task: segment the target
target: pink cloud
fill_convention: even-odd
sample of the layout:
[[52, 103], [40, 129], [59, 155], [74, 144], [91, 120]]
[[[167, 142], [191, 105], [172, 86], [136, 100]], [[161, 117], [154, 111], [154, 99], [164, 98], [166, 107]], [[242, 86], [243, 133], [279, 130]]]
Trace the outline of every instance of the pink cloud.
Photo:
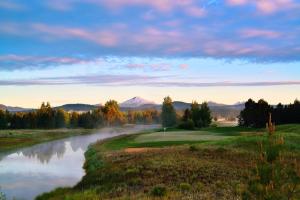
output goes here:
[[[122, 24], [117, 24], [92, 30], [76, 27], [70, 27], [52, 26], [44, 24], [24, 24], [11, 24], [11, 26], [0, 26], [0, 32], [7, 34], [14, 34], [19, 37], [32, 37], [38, 40], [60, 41], [67, 40], [81, 40], [108, 48], [101, 48], [106, 52], [111, 53], [128, 52], [132, 55], [147, 56], [196, 56], [222, 58], [241, 58], [276, 59], [278, 60], [292, 57], [300, 51], [293, 47], [297, 45], [292, 45], [295, 38], [286, 36], [284, 41], [280, 41], [280, 47], [277, 46], [277, 43], [260, 40], [255, 44], [249, 38], [267, 39], [280, 38], [283, 33], [262, 29], [244, 29], [237, 32], [240, 35], [233, 34], [237, 37], [228, 38], [224, 38], [214, 34], [209, 27], [193, 27], [186, 29], [181, 29], [178, 27], [159, 28], [152, 26], [144, 28], [138, 28], [132, 29]], [[168, 68], [161, 65], [157, 65], [152, 68]], [[142, 66], [132, 65], [131, 68], [137, 68]], [[296, 38], [297, 33], [293, 33]]]
[[[112, 10], [117, 11], [126, 7], [134, 7], [132, 6], [146, 7], [152, 9], [141, 17], [145, 18], [143, 19], [151, 20], [155, 18], [154, 11], [157, 11], [161, 13], [167, 13], [175, 11], [182, 11], [186, 14], [190, 16], [197, 17], [201, 17], [205, 15], [205, 10], [197, 5], [200, 3], [196, 0], [85, 0], [84, 3], [94, 4], [96, 5], [103, 6]], [[47, 3], [50, 8], [63, 11], [68, 10], [75, 4], [81, 2], [79, 1], [66, 0], [62, 1], [58, 0], [54, 0]]]
[[185, 8], [186, 15], [187, 14], [191, 16], [198, 17], [202, 17], [206, 15], [206, 11], [205, 9], [194, 6], [189, 6]]
[[179, 67], [184, 70], [188, 68], [190, 66], [187, 64], [180, 64]]
[[28, 56], [20, 55], [10, 54], [8, 55], [1, 55], [0, 57], [0, 61], [13, 62], [31, 61], [36, 62], [53, 62], [63, 64], [69, 64], [82, 63], [86, 61], [81, 59], [69, 57], [54, 57], [36, 56]]
[[259, 12], [263, 14], [270, 14], [274, 13], [278, 11], [287, 10], [285, 9], [299, 8], [299, 4], [298, 4], [293, 0], [227, 0], [228, 5], [233, 6], [243, 6], [254, 5]]
[[227, 0], [228, 4], [234, 6], [239, 5], [243, 5], [249, 2], [247, 1], [249, 0]]
[[130, 69], [144, 69], [144, 70], [148, 69], [156, 71], [165, 71], [170, 69], [171, 67], [171, 65], [166, 63], [154, 63], [150, 64], [134, 63], [129, 63], [131, 64], [127, 64], [126, 67]]
[[281, 33], [275, 31], [259, 29], [255, 29], [251, 28], [253, 29], [245, 29], [240, 31], [241, 36], [245, 38], [261, 37], [262, 38], [273, 39], [277, 38], [281, 36]]
[[127, 6], [146, 6], [151, 7], [154, 9], [165, 12], [168, 11], [172, 10], [176, 5], [177, 7], [179, 3], [180, 5], [180, 1], [178, 0], [150, 0], [152, 1], [146, 0], [104, 0], [100, 1], [90, 0], [92, 2], [99, 3], [105, 6], [113, 8], [119, 8]]
[[0, 55], [0, 63], [1, 67], [7, 70], [13, 70], [25, 68], [34, 68], [47, 67], [61, 65], [66, 65], [81, 64], [89, 62], [87, 59], [83, 59], [72, 57], [61, 57], [41, 56], [35, 56], [21, 55], [10, 54], [6, 55]]
[[270, 14], [280, 10], [288, 9], [293, 7], [296, 6], [292, 0], [266, 0], [262, 1], [257, 1], [256, 5], [257, 7], [257, 9], [266, 14]]
[[169, 20], [171, 21], [166, 21], [162, 23], [163, 25], [171, 27], [177, 27], [181, 25], [182, 23], [182, 21], [180, 20]]
[[144, 64], [130, 63], [132, 64], [127, 64], [126, 67], [130, 69], [141, 69], [145, 68], [145, 64]]
[[40, 33], [49, 34], [47, 35], [54, 36], [65, 39], [75, 38], [79, 38], [79, 39], [91, 41], [104, 46], [111, 47], [117, 45], [118, 41], [118, 37], [113, 31], [107, 30], [103, 30], [92, 32], [94, 31], [88, 31], [84, 29], [76, 28], [70, 28], [54, 26], [50, 26], [43, 24], [32, 24], [32, 28]]
[[150, 66], [153, 70], [158, 71], [166, 71], [170, 69], [171, 68], [170, 64], [164, 63], [159, 63], [155, 64], [151, 64]]
[[229, 57], [227, 56], [234, 57], [263, 57], [272, 54], [272, 50], [267, 46], [255, 44], [250, 44], [234, 42], [218, 40], [212, 40], [206, 42], [203, 47], [203, 51], [207, 56], [220, 57]]

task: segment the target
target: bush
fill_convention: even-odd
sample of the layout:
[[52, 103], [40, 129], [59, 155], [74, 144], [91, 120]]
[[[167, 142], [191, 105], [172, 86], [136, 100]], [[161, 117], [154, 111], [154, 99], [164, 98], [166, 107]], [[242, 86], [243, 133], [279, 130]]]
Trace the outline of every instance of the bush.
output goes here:
[[138, 178], [133, 178], [128, 181], [128, 185], [131, 186], [138, 186], [143, 184], [143, 180], [141, 178], [137, 177]]
[[[260, 156], [256, 162], [256, 166], [252, 169], [252, 173], [250, 174], [248, 184], [245, 191], [242, 194], [242, 199], [246, 200], [259, 199], [300, 199], [300, 177], [298, 172], [298, 168], [296, 163], [292, 161], [290, 157], [286, 157], [281, 155], [283, 148], [284, 141], [283, 137], [275, 135], [269, 128], [268, 141], [264, 144], [260, 142]], [[268, 125], [272, 125], [270, 122]]]
[[196, 187], [198, 191], [202, 191], [205, 186], [202, 182], [198, 182], [196, 186]]
[[198, 150], [196, 146], [192, 145], [189, 147], [189, 150], [193, 152]]
[[178, 126], [178, 128], [188, 130], [194, 130], [195, 126], [193, 121], [190, 119], [189, 119], [186, 121], [181, 122]]
[[134, 168], [131, 168], [127, 169], [125, 173], [127, 177], [130, 177], [138, 175], [140, 171], [138, 170], [140, 169]]
[[158, 185], [154, 187], [153, 187], [151, 191], [151, 195], [157, 197], [161, 197], [166, 195], [166, 187], [163, 185]]
[[180, 187], [180, 191], [182, 192], [186, 192], [191, 190], [191, 185], [188, 183], [181, 183], [179, 187]]
[[104, 166], [104, 163], [101, 156], [94, 148], [90, 146], [86, 152], [85, 151], [85, 155], [86, 161], [84, 165], [84, 168], [88, 174], [90, 171], [91, 173], [99, 169]]

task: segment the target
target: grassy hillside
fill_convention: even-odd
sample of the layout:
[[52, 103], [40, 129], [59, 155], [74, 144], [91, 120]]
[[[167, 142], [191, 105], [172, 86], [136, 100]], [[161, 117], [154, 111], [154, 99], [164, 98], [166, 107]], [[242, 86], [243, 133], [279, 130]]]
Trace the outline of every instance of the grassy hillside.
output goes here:
[[[253, 164], [253, 159], [257, 158], [258, 141], [266, 140], [264, 129], [253, 129], [234, 127], [226, 127], [220, 128], [216, 127], [204, 129], [200, 131], [185, 131], [157, 132], [118, 137], [94, 144], [89, 149], [86, 153], [86, 162], [84, 167], [87, 173], [80, 182], [73, 188], [61, 188], [38, 197], [38, 199], [136, 199], [240, 199], [240, 195], [247, 180], [247, 175]], [[277, 127], [277, 133], [285, 137], [286, 154], [293, 152], [297, 158], [300, 158], [300, 125], [286, 125]]]

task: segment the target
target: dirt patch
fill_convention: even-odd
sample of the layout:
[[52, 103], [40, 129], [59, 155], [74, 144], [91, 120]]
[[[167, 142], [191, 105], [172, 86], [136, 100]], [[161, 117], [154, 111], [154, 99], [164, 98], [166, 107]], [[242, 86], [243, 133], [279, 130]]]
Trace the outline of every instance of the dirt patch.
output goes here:
[[123, 152], [130, 153], [138, 153], [147, 152], [155, 150], [157, 150], [160, 148], [127, 148], [123, 150], [125, 151]]
[[239, 133], [243, 136], [259, 136], [264, 135], [264, 132], [249, 132], [243, 131], [245, 132], [241, 132]]

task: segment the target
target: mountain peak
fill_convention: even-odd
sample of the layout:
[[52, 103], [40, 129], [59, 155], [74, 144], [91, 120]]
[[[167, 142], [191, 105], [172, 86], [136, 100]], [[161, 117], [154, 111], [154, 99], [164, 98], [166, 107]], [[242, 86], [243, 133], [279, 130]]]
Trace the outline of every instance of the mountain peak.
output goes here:
[[121, 103], [120, 106], [121, 107], [137, 107], [147, 104], [155, 104], [155, 102], [144, 99], [138, 96], [136, 96], [132, 98]]

